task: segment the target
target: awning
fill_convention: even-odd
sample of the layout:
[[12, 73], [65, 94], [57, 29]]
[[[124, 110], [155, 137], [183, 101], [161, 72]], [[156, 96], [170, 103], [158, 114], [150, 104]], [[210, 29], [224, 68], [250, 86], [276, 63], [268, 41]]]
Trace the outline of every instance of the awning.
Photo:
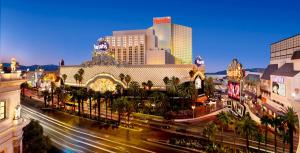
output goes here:
[[196, 100], [196, 102], [200, 102], [203, 103], [208, 99], [207, 96], [201, 96], [203, 97], [198, 97]]

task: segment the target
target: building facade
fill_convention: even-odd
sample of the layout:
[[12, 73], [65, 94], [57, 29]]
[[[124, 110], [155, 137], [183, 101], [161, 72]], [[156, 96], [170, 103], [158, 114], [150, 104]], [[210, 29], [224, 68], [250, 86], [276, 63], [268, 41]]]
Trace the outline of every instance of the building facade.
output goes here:
[[10, 74], [6, 73], [1, 73], [0, 76], [0, 153], [18, 153], [22, 152], [22, 140], [23, 130], [22, 130], [25, 125], [25, 121], [21, 118], [20, 113], [21, 109], [20, 100], [20, 84], [25, 81], [20, 78], [21, 72], [15, 72]]
[[[94, 54], [97, 54], [98, 47], [100, 41], [106, 41], [109, 46], [108, 50], [118, 63], [131, 65], [156, 64], [192, 64], [192, 29], [189, 27], [172, 23], [171, 17], [160, 17], [156, 18], [153, 18], [153, 26], [146, 29], [139, 30], [135, 30], [113, 31], [112, 36], [106, 36], [99, 39], [94, 47]], [[152, 58], [157, 54], [160, 54], [161, 59], [156, 59]]]

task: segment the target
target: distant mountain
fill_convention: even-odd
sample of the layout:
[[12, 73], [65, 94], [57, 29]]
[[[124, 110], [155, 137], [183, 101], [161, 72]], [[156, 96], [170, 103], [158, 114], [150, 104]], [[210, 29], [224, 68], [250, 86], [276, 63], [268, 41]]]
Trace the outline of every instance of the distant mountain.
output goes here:
[[[20, 64], [19, 69], [23, 71], [27, 71], [28, 68], [30, 70], [28, 71], [33, 71], [37, 69], [38, 66], [40, 66], [46, 71], [54, 71], [58, 70], [58, 66], [56, 65], [51, 64], [49, 65], [35, 65], [27, 66], [21, 65]], [[3, 63], [3, 66], [6, 67], [10, 67], [10, 63]]]
[[[250, 69], [245, 69], [245, 71], [256, 72], [264, 72], [265, 69], [263, 68], [248, 68]], [[220, 71], [212, 73], [207, 73], [205, 74], [212, 75], [226, 75], [227, 74], [226, 70], [222, 70], [224, 71]]]

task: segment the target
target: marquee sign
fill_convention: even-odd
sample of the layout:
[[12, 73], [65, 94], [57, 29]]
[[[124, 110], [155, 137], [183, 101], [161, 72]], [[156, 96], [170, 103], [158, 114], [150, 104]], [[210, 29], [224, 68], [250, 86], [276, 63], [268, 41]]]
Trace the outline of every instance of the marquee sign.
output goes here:
[[233, 59], [231, 63], [228, 66], [227, 70], [227, 74], [228, 80], [237, 81], [241, 81], [239, 80], [243, 79], [244, 75], [243, 68], [241, 63], [239, 63], [237, 59]]
[[171, 23], [171, 17], [160, 17], [158, 18], [153, 18], [153, 23], [156, 24], [169, 23]]

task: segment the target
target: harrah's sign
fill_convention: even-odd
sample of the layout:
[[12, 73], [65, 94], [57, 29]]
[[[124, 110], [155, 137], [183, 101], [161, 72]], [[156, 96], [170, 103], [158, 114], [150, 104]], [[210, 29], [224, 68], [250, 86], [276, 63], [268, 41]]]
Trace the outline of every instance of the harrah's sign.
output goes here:
[[153, 20], [154, 24], [158, 24], [167, 23], [171, 23], [171, 18], [169, 17], [162, 17], [160, 18], [153, 18]]

